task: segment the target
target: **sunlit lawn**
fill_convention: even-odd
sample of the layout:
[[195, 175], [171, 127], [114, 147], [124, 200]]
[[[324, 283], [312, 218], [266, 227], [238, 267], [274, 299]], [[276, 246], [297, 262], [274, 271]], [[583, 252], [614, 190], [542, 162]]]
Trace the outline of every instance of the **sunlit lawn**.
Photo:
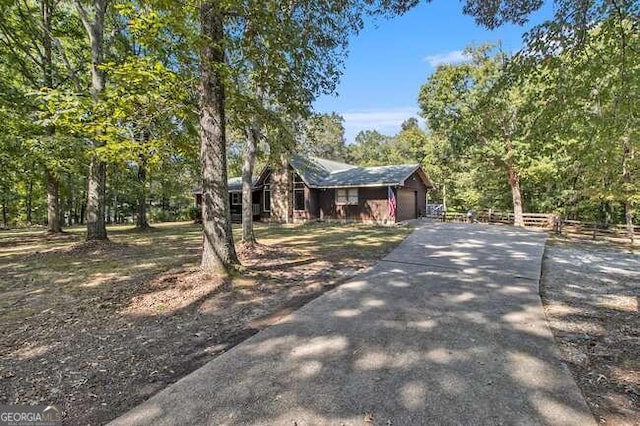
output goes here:
[[[151, 232], [138, 233], [130, 226], [108, 227], [110, 241], [106, 243], [84, 242], [84, 228], [74, 226], [61, 236], [50, 237], [42, 230], [0, 231], [0, 359], [0, 400], [15, 403], [55, 403], [63, 407], [66, 419], [72, 423], [95, 424], [102, 423], [184, 375], [260, 328], [255, 321], [289, 306], [296, 306], [330, 288], [346, 272], [353, 273], [374, 263], [401, 241], [410, 232], [410, 228], [315, 224], [300, 226], [274, 226], [256, 224], [255, 233], [260, 243], [255, 254], [240, 250], [245, 268], [231, 279], [231, 287], [224, 287], [225, 278], [198, 273], [201, 236], [200, 226], [190, 223], [154, 224]], [[42, 374], [42, 365], [52, 365], [57, 375]], [[239, 238], [239, 228], [234, 227], [235, 238]]]
[[[83, 244], [84, 227], [66, 228], [66, 234], [60, 237], [48, 237], [43, 230], [16, 230], [0, 232], [0, 273], [3, 278], [0, 282], [0, 319], [16, 318], [47, 307], [48, 298], [63, 299], [65, 295], [71, 296], [69, 303], [82, 292], [86, 299], [88, 289], [98, 289], [118, 282], [145, 278], [173, 268], [196, 266], [199, 260], [201, 237], [200, 227], [191, 223], [163, 223], [154, 225], [151, 232], [137, 233], [132, 226], [109, 226], [108, 231], [111, 244], [103, 245]], [[314, 224], [299, 226], [280, 226], [256, 224], [256, 237], [260, 243], [292, 249], [302, 258], [332, 262], [337, 267], [378, 258], [407, 235], [409, 228], [378, 227], [361, 225], [336, 225]], [[240, 228], [234, 225], [235, 239], [239, 239]], [[37, 303], [42, 299], [46, 299], [43, 304]]]

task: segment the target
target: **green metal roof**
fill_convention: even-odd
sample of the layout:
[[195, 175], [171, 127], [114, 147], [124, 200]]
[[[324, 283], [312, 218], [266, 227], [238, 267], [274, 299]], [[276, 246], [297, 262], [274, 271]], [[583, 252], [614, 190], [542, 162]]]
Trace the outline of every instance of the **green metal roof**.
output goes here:
[[419, 168], [419, 165], [395, 165], [374, 167], [354, 168], [342, 171], [332, 173], [321, 182], [319, 186], [324, 187], [366, 186], [374, 186], [403, 185], [405, 180]]
[[[330, 188], [364, 186], [376, 186], [403, 185], [405, 180], [412, 174], [420, 168], [420, 164], [404, 165], [396, 165], [369, 167], [360, 167], [344, 163], [312, 157], [305, 158], [295, 154], [291, 159], [290, 164], [308, 186], [318, 188]], [[427, 177], [425, 184], [432, 186]]]
[[[293, 155], [290, 161], [290, 165], [300, 176], [307, 186], [314, 188], [368, 187], [403, 185], [405, 180], [415, 172], [420, 170], [422, 178], [428, 187], [434, 186], [421, 169], [419, 164], [407, 165], [396, 165], [369, 167], [360, 167], [341, 162], [313, 157], [303, 157], [299, 155]], [[242, 191], [242, 181], [239, 176], [228, 179], [229, 191]], [[253, 187], [257, 182], [257, 178], [253, 179]], [[193, 193], [199, 193], [198, 189]]]

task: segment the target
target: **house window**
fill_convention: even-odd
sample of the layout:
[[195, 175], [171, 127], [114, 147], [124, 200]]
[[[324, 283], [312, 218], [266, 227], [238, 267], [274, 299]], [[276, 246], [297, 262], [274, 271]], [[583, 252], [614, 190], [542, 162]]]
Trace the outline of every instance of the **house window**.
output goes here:
[[305, 202], [304, 189], [294, 189], [293, 193], [294, 197], [294, 210], [299, 211], [304, 211], [305, 209]]
[[336, 204], [341, 205], [358, 205], [358, 188], [351, 188], [349, 189], [337, 189], [336, 194]]
[[271, 190], [267, 188], [265, 188], [263, 192], [263, 211], [266, 212], [271, 212]]
[[231, 204], [234, 205], [242, 205], [242, 193], [238, 192], [232, 192], [231, 195]]

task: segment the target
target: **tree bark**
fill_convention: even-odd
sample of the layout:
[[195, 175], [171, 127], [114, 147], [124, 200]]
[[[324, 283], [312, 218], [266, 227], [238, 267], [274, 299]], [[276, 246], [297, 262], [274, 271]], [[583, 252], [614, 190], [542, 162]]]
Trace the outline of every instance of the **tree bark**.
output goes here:
[[289, 170], [288, 158], [288, 154], [283, 154], [276, 160], [278, 163], [274, 165], [271, 177], [271, 190], [272, 197], [271, 214], [271, 218], [277, 222], [288, 223], [292, 221], [292, 204], [291, 202], [293, 186], [291, 180], [291, 174]]
[[86, 240], [107, 240], [105, 220], [105, 206], [104, 202], [105, 194], [106, 172], [106, 166], [104, 162], [100, 161], [95, 156], [91, 158], [89, 167], [87, 191], [86, 216], [87, 233]]
[[[104, 46], [104, 22], [108, 0], [93, 0], [92, 5], [93, 13], [91, 17], [80, 0], [74, 0], [74, 4], [89, 37], [91, 52], [91, 92], [94, 102], [98, 102], [99, 96], [105, 85], [105, 72], [100, 68], [103, 63], [104, 56], [103, 52]], [[104, 219], [105, 201], [106, 165], [94, 154], [90, 161], [89, 172], [87, 180], [87, 229], [86, 240], [104, 240], [108, 238]]]
[[224, 29], [223, 14], [218, 1], [202, 2], [200, 9], [200, 17], [202, 44], [200, 51], [201, 72], [200, 99], [200, 114], [199, 118], [201, 143], [200, 156], [202, 179], [202, 207], [203, 247], [201, 265], [202, 270], [227, 273], [239, 264], [233, 241], [228, 194], [226, 151], [225, 116], [225, 96], [222, 70], [225, 60], [223, 43], [224, 39]]
[[519, 227], [524, 227], [522, 200], [519, 172], [517, 172], [513, 158], [513, 150], [511, 142], [507, 141], [507, 157], [508, 179], [512, 194], [514, 218], [514, 226]]
[[146, 190], [146, 178], [147, 174], [146, 169], [146, 162], [142, 157], [139, 161], [137, 179], [138, 177], [139, 190], [137, 204], [137, 218], [136, 227], [138, 230], [145, 231], [149, 229], [149, 225], [147, 219]]
[[53, 233], [58, 233], [62, 232], [61, 225], [59, 198], [59, 180], [49, 169], [45, 169], [45, 181], [47, 193], [47, 224], [48, 232]]
[[249, 245], [253, 245], [256, 241], [253, 229], [253, 193], [252, 189], [253, 175], [257, 150], [257, 146], [260, 132], [258, 126], [254, 123], [247, 131], [247, 135], [245, 155], [242, 170], [242, 243]]

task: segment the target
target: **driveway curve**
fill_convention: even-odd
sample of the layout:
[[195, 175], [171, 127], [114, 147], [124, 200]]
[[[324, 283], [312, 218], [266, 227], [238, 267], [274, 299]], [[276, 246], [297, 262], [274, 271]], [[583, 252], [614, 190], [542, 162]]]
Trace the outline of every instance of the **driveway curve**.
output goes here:
[[420, 223], [415, 232], [374, 268], [309, 303], [277, 324], [261, 332], [171, 386], [114, 421], [112, 425], [428, 425], [596, 425], [586, 403], [566, 367], [559, 361], [552, 335], [546, 323], [538, 291], [542, 255], [546, 238], [545, 234], [505, 227], [470, 224]]

